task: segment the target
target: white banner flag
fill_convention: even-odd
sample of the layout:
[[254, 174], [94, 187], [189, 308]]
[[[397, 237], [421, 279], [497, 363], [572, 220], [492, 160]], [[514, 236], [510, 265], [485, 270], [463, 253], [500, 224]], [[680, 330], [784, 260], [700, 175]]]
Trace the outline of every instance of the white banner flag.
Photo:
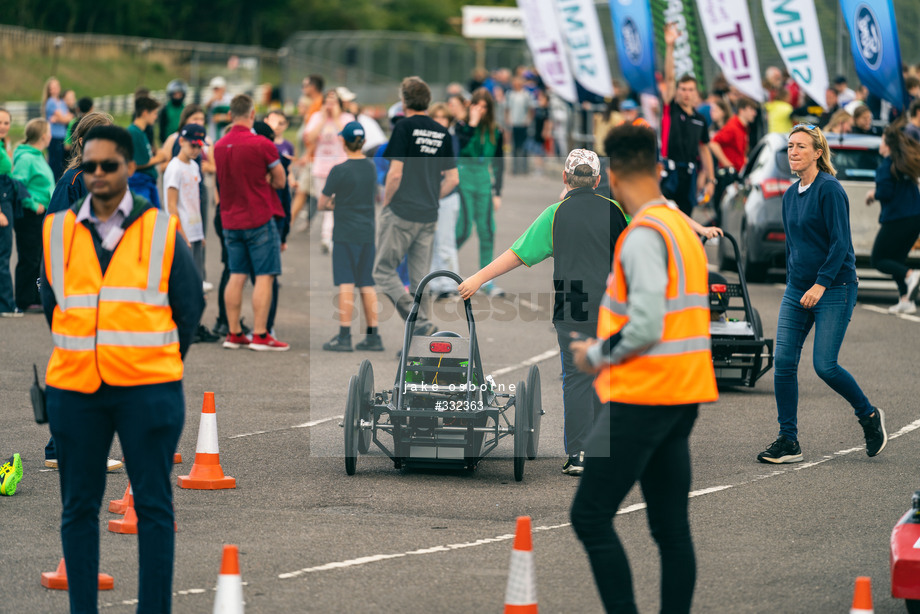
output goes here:
[[552, 5], [544, 0], [518, 0], [526, 39], [536, 68], [544, 82], [563, 99], [571, 103], [577, 103], [578, 99], [573, 76], [569, 65], [565, 46]]
[[765, 99], [761, 82], [759, 64], [747, 2], [743, 0], [696, 0], [702, 26], [706, 35], [710, 53], [720, 67], [728, 82], [738, 88], [741, 92], [759, 102]]
[[613, 97], [613, 89], [607, 53], [595, 6], [594, 0], [554, 0], [557, 21], [564, 39], [575, 80], [588, 91], [603, 97]]
[[816, 12], [813, 0], [763, 0], [763, 13], [773, 39], [789, 73], [808, 95], [823, 107], [826, 106], [826, 92], [829, 82], [822, 40]]

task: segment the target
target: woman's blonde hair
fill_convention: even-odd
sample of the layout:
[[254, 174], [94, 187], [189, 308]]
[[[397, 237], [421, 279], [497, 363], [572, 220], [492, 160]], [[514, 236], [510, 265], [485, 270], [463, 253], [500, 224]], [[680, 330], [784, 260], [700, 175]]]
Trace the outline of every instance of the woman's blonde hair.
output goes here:
[[43, 87], [41, 105], [41, 112], [43, 116], [47, 113], [46, 108], [46, 104], [50, 97], [50, 86], [52, 82], [58, 82], [60, 86], [59, 80], [55, 77], [51, 75], [46, 81]]
[[852, 123], [853, 119], [852, 115], [844, 109], [838, 109], [830, 118], [825, 127], [825, 131], [830, 132], [836, 132], [840, 126], [848, 122]]
[[84, 115], [79, 121], [74, 128], [71, 137], [71, 160], [65, 170], [70, 170], [79, 167], [82, 163], [83, 141], [84, 136], [94, 127], [101, 126], [114, 125], [114, 120], [112, 116], [107, 113], [101, 112], [91, 112]]
[[826, 138], [821, 129], [816, 126], [809, 124], [799, 124], [794, 126], [790, 136], [798, 132], [806, 134], [810, 139], [814, 150], [822, 152], [817, 161], [817, 169], [836, 177], [836, 170], [832, 164], [830, 158], [830, 150]]
[[50, 128], [50, 124], [47, 120], [40, 118], [36, 118], [31, 120], [26, 124], [23, 142], [30, 145], [39, 141]]

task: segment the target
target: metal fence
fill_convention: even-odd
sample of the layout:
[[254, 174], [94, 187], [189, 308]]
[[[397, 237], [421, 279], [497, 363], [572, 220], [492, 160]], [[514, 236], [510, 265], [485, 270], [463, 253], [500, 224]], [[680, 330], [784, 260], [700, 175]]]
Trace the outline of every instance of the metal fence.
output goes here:
[[[456, 81], [466, 84], [476, 63], [476, 51], [472, 41], [458, 37], [384, 31], [328, 31], [324, 32], [298, 32], [290, 37], [279, 52], [281, 59], [284, 99], [296, 101], [299, 97], [303, 78], [312, 73], [322, 74], [330, 86], [346, 85], [356, 93], [361, 101], [370, 104], [388, 104], [398, 100], [398, 84], [405, 76], [416, 75], [426, 80], [435, 92], [440, 91], [450, 82]], [[529, 53], [523, 41], [489, 41], [485, 46], [484, 60], [486, 68], [511, 67], [529, 62]]]

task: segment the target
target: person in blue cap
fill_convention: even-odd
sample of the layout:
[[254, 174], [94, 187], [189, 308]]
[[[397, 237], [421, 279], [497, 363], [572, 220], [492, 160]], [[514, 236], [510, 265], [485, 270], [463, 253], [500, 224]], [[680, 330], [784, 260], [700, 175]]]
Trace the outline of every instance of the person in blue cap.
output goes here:
[[332, 260], [334, 284], [338, 287], [338, 309], [340, 324], [339, 333], [323, 346], [325, 351], [352, 352], [351, 323], [354, 307], [354, 291], [356, 286], [360, 294], [367, 326], [365, 339], [354, 346], [360, 351], [384, 351], [377, 327], [377, 298], [373, 276], [373, 266], [375, 258], [375, 212], [376, 170], [374, 164], [361, 152], [365, 142], [365, 130], [358, 121], [349, 121], [339, 133], [347, 155], [346, 161], [331, 168], [318, 203], [318, 210], [333, 210]]

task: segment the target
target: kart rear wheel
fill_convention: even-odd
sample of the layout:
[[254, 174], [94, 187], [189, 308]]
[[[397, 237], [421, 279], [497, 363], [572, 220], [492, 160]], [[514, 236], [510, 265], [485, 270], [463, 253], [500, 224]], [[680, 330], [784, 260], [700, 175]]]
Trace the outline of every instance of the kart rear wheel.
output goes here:
[[532, 460], [536, 459], [538, 452], [538, 446], [539, 442], [541, 421], [543, 413], [542, 406], [541, 383], [539, 370], [536, 365], [532, 365], [528, 373], [526, 388], [527, 393], [529, 424], [530, 435], [527, 439], [527, 459]]
[[344, 440], [345, 462], [346, 473], [350, 476], [355, 474], [356, 470], [356, 460], [358, 452], [357, 448], [358, 430], [359, 427], [358, 420], [359, 409], [358, 404], [359, 399], [358, 394], [358, 381], [357, 376], [352, 376], [349, 381], [347, 399], [344, 420]]
[[359, 367], [357, 378], [358, 392], [358, 435], [357, 448], [359, 453], [364, 454], [368, 453], [372, 441], [373, 431], [368, 429], [360, 428], [360, 421], [369, 422], [373, 420], [374, 388], [374, 378], [372, 365], [368, 360], [364, 360]]
[[523, 480], [525, 460], [527, 455], [527, 447], [530, 436], [529, 429], [529, 404], [528, 397], [524, 382], [520, 380], [515, 395], [515, 405], [513, 445], [514, 461], [514, 479], [519, 482]]

